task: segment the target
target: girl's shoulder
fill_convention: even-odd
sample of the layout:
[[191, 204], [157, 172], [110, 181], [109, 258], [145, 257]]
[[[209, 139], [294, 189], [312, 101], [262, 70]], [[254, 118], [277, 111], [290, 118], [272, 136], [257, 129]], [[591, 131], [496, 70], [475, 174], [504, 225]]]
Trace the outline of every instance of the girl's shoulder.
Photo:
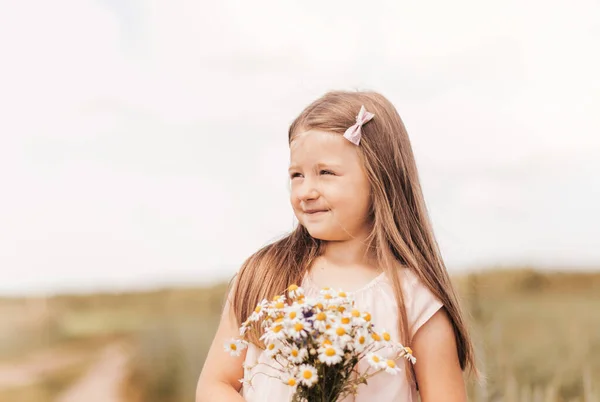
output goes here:
[[[407, 318], [411, 336], [415, 335], [419, 328], [427, 322], [443, 305], [443, 304], [426, 285], [415, 272], [410, 269], [405, 267], [400, 268], [400, 281]], [[362, 290], [357, 296], [362, 299], [371, 299], [369, 303], [374, 306], [378, 305], [377, 309], [385, 311], [397, 311], [397, 306], [393, 284], [388, 275], [384, 274], [378, 277]]]
[[413, 271], [407, 268], [403, 268], [402, 277], [404, 280], [402, 283], [406, 312], [412, 337], [414, 336], [420, 327], [432, 317], [443, 305], [441, 301]]
[[[432, 294], [415, 272], [409, 268], [403, 266], [398, 268], [400, 283], [405, 297], [419, 297], [424, 295]], [[360, 289], [360, 291], [374, 290], [379, 291], [393, 291], [393, 286], [392, 281], [387, 273], [383, 272], [378, 276]]]

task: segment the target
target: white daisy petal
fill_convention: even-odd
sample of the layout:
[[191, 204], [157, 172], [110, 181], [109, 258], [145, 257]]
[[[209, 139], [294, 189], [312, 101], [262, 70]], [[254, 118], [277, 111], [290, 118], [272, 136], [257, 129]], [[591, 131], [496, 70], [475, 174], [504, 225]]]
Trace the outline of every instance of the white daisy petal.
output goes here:
[[224, 347], [225, 351], [229, 353], [230, 355], [234, 357], [238, 357], [240, 356], [242, 351], [247, 348], [247, 342], [243, 340], [237, 339], [232, 339], [227, 342], [225, 342]]
[[304, 364], [299, 367], [298, 373], [298, 377], [301, 383], [305, 385], [310, 388], [318, 381], [318, 374], [316, 368], [311, 365]]

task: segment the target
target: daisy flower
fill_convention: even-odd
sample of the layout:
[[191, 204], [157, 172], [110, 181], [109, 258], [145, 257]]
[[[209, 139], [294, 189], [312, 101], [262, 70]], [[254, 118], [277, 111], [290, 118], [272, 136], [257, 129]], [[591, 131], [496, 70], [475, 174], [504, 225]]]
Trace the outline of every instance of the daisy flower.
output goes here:
[[350, 315], [346, 314], [342, 314], [342, 316], [335, 320], [339, 323], [339, 325], [345, 326], [348, 331], [351, 328], [352, 324], [352, 319]]
[[292, 305], [295, 306], [300, 306], [304, 307], [307, 305], [307, 301], [304, 295], [302, 295], [295, 299]]
[[331, 337], [333, 341], [334, 340], [344, 347], [344, 346], [352, 341], [352, 337], [350, 335], [350, 330], [349, 326], [337, 322], [329, 329], [325, 333]]
[[335, 293], [332, 289], [328, 288], [324, 288], [320, 291], [321, 299], [322, 299], [324, 303], [329, 304], [334, 302], [334, 295]]
[[270, 357], [272, 357], [278, 353], [282, 348], [282, 344], [279, 342], [275, 340], [270, 342], [265, 345], [265, 354]]
[[366, 357], [368, 362], [370, 366], [378, 370], [384, 369], [386, 365], [386, 361], [383, 359], [378, 355], [374, 353], [368, 353]]
[[304, 338], [308, 335], [308, 328], [309, 326], [307, 322], [303, 320], [295, 320], [293, 321], [289, 321], [286, 323], [286, 327], [288, 335], [295, 339], [299, 339]]
[[256, 307], [252, 314], [249, 316], [248, 321], [253, 322], [255, 322], [259, 320], [264, 314], [267, 307], [267, 301], [263, 299]]
[[342, 356], [343, 358], [344, 353], [340, 347], [336, 345], [331, 344], [329, 345], [324, 345], [318, 350], [319, 354], [319, 361], [328, 365], [334, 365], [342, 361]]
[[370, 323], [365, 320], [364, 318], [364, 314], [359, 311], [355, 309], [351, 309], [349, 313], [351, 315], [352, 321], [354, 325], [364, 327], [368, 327]]
[[362, 353], [366, 348], [371, 343], [370, 340], [371, 339], [367, 331], [366, 331], [362, 329], [358, 329], [355, 334], [354, 339], [352, 346], [355, 351], [359, 353]]
[[383, 341], [387, 342], [391, 342], [391, 335], [384, 329], [383, 328], [380, 332], [380, 335]]
[[274, 321], [271, 325], [265, 332], [260, 339], [269, 342], [276, 340], [281, 340], [286, 337], [286, 333], [284, 329], [284, 325], [283, 318], [280, 318]]
[[403, 349], [404, 353], [403, 357], [410, 361], [414, 364], [416, 363], [416, 359], [413, 355], [412, 349], [408, 347], [404, 347]]
[[302, 288], [294, 284], [293, 284], [288, 287], [288, 294], [291, 299], [295, 299], [299, 298], [304, 295], [304, 292]]
[[313, 325], [313, 327], [317, 330], [322, 333], [326, 331], [328, 323], [328, 317], [326, 313], [322, 311], [315, 314], [312, 319]]
[[296, 376], [291, 373], [285, 373], [281, 378], [282, 382], [286, 385], [290, 387], [292, 390], [292, 392], [295, 392], [297, 387], [299, 383], [299, 381], [296, 377]]
[[344, 298], [344, 299], [348, 297], [347, 293], [341, 290], [339, 290], [336, 295], [336, 297], [340, 298]]
[[388, 359], [389, 360], [385, 360], [384, 363], [385, 371], [390, 374], [396, 374], [401, 371], [400, 367], [398, 367], [398, 366], [394, 360]]
[[243, 340], [237, 339], [231, 339], [231, 340], [225, 343], [224, 346], [224, 350], [234, 357], [238, 357], [240, 356], [242, 351], [247, 348], [247, 342]]
[[318, 374], [316, 368], [311, 365], [304, 364], [299, 367], [298, 379], [299, 377], [300, 382], [310, 388], [318, 381]]
[[352, 300], [347, 293], [341, 290], [337, 291], [333, 295], [336, 301], [340, 308], [340, 311], [350, 310], [353, 309], [354, 302]]
[[285, 295], [277, 295], [273, 297], [271, 305], [272, 304], [280, 302], [285, 302], [286, 300], [286, 299]]
[[284, 310], [286, 306], [285, 300], [284, 299], [280, 299], [276, 301], [275, 301], [271, 304], [271, 308], [274, 310]]
[[380, 333], [379, 333], [375, 331], [371, 331], [370, 335], [371, 339], [371, 343], [374, 344], [375, 347], [378, 348], [385, 346], [384, 343], [383, 339]]
[[306, 300], [307, 304], [310, 304], [312, 307], [313, 305], [315, 310], [321, 311], [325, 309], [325, 307], [320, 298], [310, 298]]
[[303, 362], [308, 356], [308, 350], [305, 348], [299, 348], [295, 345], [290, 347], [286, 347], [282, 350], [284, 354], [288, 360], [295, 364], [299, 364]]
[[297, 320], [303, 318], [303, 307], [300, 305], [292, 305], [287, 308], [285, 314], [284, 319], [288, 321], [292, 321]]

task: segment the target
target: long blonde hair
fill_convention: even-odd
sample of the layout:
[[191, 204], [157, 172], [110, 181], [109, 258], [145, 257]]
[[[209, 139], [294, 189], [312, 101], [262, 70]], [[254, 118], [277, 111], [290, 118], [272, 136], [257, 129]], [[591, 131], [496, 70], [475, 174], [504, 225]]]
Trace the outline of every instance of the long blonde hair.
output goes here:
[[[468, 368], [479, 377], [476, 367], [474, 350], [461, 309], [434, 236], [423, 197], [414, 156], [407, 132], [395, 107], [381, 94], [374, 92], [331, 91], [327, 93], [306, 107], [289, 127], [288, 138], [290, 143], [298, 133], [312, 129], [341, 134], [354, 123], [361, 104], [377, 117], [362, 127], [362, 137], [359, 150], [371, 187], [372, 201], [371, 210], [372, 230], [367, 240], [368, 249], [374, 250], [379, 265], [385, 271], [393, 286], [400, 319], [397, 323], [402, 345], [410, 345], [412, 341], [408, 325], [400, 276], [399, 266], [404, 266], [413, 271], [427, 288], [443, 303], [453, 324], [460, 366], [463, 371]], [[232, 301], [233, 310], [239, 324], [245, 321], [256, 305], [264, 298], [270, 299], [277, 294], [282, 294], [290, 284], [299, 284], [316, 257], [322, 254], [324, 242], [311, 236], [303, 226], [299, 224], [289, 235], [262, 248], [247, 259], [242, 266], [237, 276]], [[406, 369], [409, 381], [416, 384], [413, 369]], [[262, 348], [263, 346], [256, 337], [251, 341]]]

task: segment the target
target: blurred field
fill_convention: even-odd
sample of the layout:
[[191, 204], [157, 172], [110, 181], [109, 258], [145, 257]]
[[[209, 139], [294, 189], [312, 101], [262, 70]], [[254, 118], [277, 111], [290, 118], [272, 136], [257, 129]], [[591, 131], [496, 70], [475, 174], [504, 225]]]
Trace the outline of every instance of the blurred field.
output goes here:
[[[197, 379], [218, 321], [226, 284], [209, 288], [171, 289], [124, 294], [66, 295], [43, 299], [0, 299], [0, 401], [15, 402], [77, 401], [79, 389], [85, 396], [80, 401], [180, 402], [193, 400]], [[488, 378], [487, 384], [479, 386], [472, 382], [468, 383], [471, 401], [542, 402], [600, 402], [600, 273], [542, 273], [525, 268], [472, 274], [453, 278], [469, 320], [476, 345], [481, 369]], [[115, 387], [113, 400], [107, 400], [106, 390]], [[104, 394], [91, 391], [95, 387], [104, 390]]]

